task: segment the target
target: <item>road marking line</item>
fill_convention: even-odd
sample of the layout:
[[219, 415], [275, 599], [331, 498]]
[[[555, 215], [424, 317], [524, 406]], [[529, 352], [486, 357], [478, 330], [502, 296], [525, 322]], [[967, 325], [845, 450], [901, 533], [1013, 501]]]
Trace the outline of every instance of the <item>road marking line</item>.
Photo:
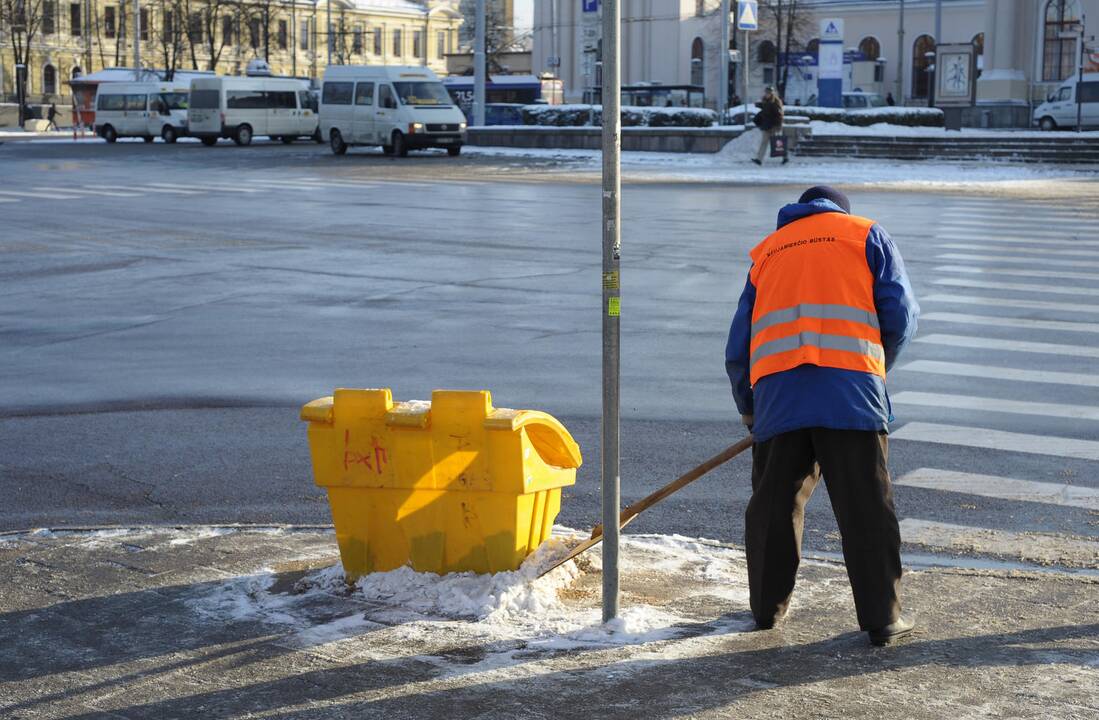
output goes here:
[[146, 186], [136, 187], [132, 186], [110, 185], [101, 185], [100, 188], [135, 192], [140, 193], [160, 193], [175, 194], [194, 195], [205, 194], [204, 190], [191, 190], [162, 188]]
[[1071, 238], [1095, 234], [1099, 230], [1099, 225], [1065, 221], [1066, 228], [1062, 230], [1050, 227], [1048, 223], [1036, 222], [1024, 222], [1015, 220], [1007, 221], [1002, 216], [996, 220], [981, 220], [941, 219], [939, 227], [953, 227], [966, 230], [973, 228], [996, 231], [1000, 229], [1046, 236]]
[[996, 307], [1008, 307], [1024, 309], [1044, 309], [1075, 313], [1099, 313], [1099, 305], [1082, 305], [1078, 303], [1066, 303], [1049, 301], [1012, 299], [996, 297], [987, 297], [947, 294], [936, 294], [918, 298], [920, 304], [942, 302], [941, 303], [978, 305]]
[[31, 192], [3, 190], [0, 195], [34, 199], [45, 199], [70, 200], [81, 199], [81, 196], [70, 194], [62, 194], [58, 192]]
[[932, 312], [921, 315], [921, 320], [937, 321], [1000, 327], [1041, 329], [1058, 331], [1099, 333], [1099, 323], [1093, 323], [1047, 320], [1039, 320], [1024, 318], [976, 315], [946, 312]]
[[1099, 387], [1099, 376], [1086, 374], [1032, 369], [1019, 369], [929, 360], [917, 360], [902, 366], [900, 370], [950, 376], [978, 378], [1030, 383], [1041, 383], [1089, 387]]
[[957, 552], [973, 552], [1014, 557], [1023, 561], [1046, 565], [1053, 564], [1088, 568], [1095, 567], [1099, 559], [1099, 542], [1069, 538], [1059, 535], [1035, 533], [1021, 533], [998, 529], [982, 528], [907, 518], [900, 521], [900, 529], [903, 542]]
[[920, 468], [905, 474], [893, 483], [897, 485], [982, 496], [1015, 501], [1039, 503], [1088, 509], [1099, 509], [1099, 489], [1065, 484], [1032, 481], [1005, 477], [927, 468]]
[[1007, 257], [995, 255], [983, 255], [967, 253], [943, 253], [935, 257], [945, 260], [983, 262], [993, 264], [1030, 264], [1071, 267], [1099, 267], [1099, 262], [1093, 260], [1077, 259], [1022, 257]]
[[327, 187], [352, 188], [370, 188], [377, 187], [378, 183], [363, 183], [351, 181], [327, 180], [311, 180], [303, 179], [301, 180], [258, 180], [254, 182], [257, 184], [273, 186], [300, 185], [307, 185], [320, 188]]
[[1099, 441], [1041, 435], [1019, 433], [982, 428], [920, 422], [910, 422], [891, 435], [892, 439], [988, 449], [1006, 452], [1014, 452], [1091, 460], [1099, 460]]
[[1049, 403], [1009, 400], [995, 398], [910, 391], [904, 391], [891, 397], [892, 404], [911, 405], [1025, 415], [1030, 415], [1085, 420], [1099, 420], [1099, 408], [1095, 407]]
[[0, 198], [0, 203], [15, 203], [20, 202], [20, 200], [13, 198]]
[[1077, 287], [1066, 287], [1054, 285], [1044, 285], [987, 281], [964, 278], [937, 278], [932, 280], [931, 284], [961, 287], [969, 289], [977, 288], [986, 289], [1023, 291], [1047, 294], [1099, 296], [1099, 288]]
[[1019, 236], [999, 235], [995, 236], [983, 235], [967, 235], [963, 236], [934, 233], [934, 237], [940, 240], [948, 242], [983, 242], [1009, 244], [1020, 244], [1030, 246], [1066, 246], [1074, 248], [1080, 246], [1099, 247], [1099, 241], [1077, 240], [1052, 240]]
[[199, 190], [207, 191], [224, 192], [257, 193], [263, 191], [253, 188], [243, 188], [227, 184], [209, 183], [203, 183], [200, 189], [192, 185], [185, 185], [170, 183], [157, 183], [149, 183], [149, 186], [154, 187], [170, 189]]
[[1099, 256], [1099, 250], [1087, 250], [1077, 249], [1073, 250], [1057, 249], [1049, 249], [1005, 248], [992, 245], [971, 243], [940, 243], [940, 247], [956, 250], [974, 250], [988, 252], [992, 251], [1012, 255], [1020, 254], [1029, 255], [1058, 255], [1093, 257]]
[[[66, 188], [62, 191], [69, 193], [73, 193], [96, 196], [119, 197], [125, 198], [140, 197], [140, 195], [136, 193], [101, 190], [80, 189], [72, 188]], [[48, 191], [58, 189], [54, 188], [41, 187], [33, 189]]]
[[1099, 280], [1099, 273], [1091, 273], [1043, 270], [984, 268], [964, 266], [946, 265], [933, 268], [935, 272], [950, 272], [972, 274], [988, 274], [1066, 279]]

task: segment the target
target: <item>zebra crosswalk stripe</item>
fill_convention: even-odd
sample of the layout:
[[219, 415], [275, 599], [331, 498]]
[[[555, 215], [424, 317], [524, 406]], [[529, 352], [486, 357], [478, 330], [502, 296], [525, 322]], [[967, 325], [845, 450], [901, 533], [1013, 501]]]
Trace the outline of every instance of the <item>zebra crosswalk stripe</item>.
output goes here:
[[1023, 309], [1044, 309], [1062, 312], [1079, 313], [1099, 313], [1099, 305], [1084, 305], [1077, 303], [1069, 303], [1050, 301], [1017, 299], [1013, 298], [993, 297], [947, 294], [934, 294], [918, 298], [921, 306], [930, 303], [942, 303], [954, 305], [974, 305], [994, 307], [1003, 307]]
[[936, 256], [939, 260], [966, 261], [994, 264], [1011, 264], [1044, 265], [1059, 267], [1099, 268], [1099, 261], [1084, 259], [1073, 259], [1042, 257], [1017, 257], [997, 255], [984, 255], [969, 253], [944, 253]]
[[968, 494], [1013, 501], [1038, 503], [1095, 510], [1099, 510], [1099, 489], [1073, 485], [1033, 481], [1006, 477], [927, 468], [920, 468], [903, 475], [894, 481], [895, 485], [942, 491]]
[[1010, 255], [1067, 256], [1092, 257], [1099, 257], [1099, 250], [1075, 249], [1031, 248], [1001, 247], [994, 244], [978, 243], [947, 242], [940, 243], [939, 247], [952, 250], [971, 250], [987, 252], [993, 252]]
[[995, 366], [981, 365], [929, 360], [915, 360], [901, 367], [900, 371], [915, 372], [961, 377], [968, 377], [1028, 383], [1042, 383], [1088, 387], [1099, 387], [1099, 376], [1095, 375], [1044, 370], [1006, 368]]
[[910, 422], [891, 435], [891, 439], [987, 449], [1005, 452], [1013, 452], [1072, 458], [1093, 461], [1099, 460], [1099, 441], [1011, 432], [979, 427], [972, 427], [920, 422]]
[[935, 272], [948, 272], [953, 273], [1003, 275], [1038, 278], [1093, 280], [1099, 280], [1099, 273], [1095, 273], [1026, 269], [1008, 269], [947, 265], [934, 267]]
[[982, 528], [911, 518], [900, 520], [901, 537], [904, 542], [955, 552], [979, 553], [1005, 556], [1032, 563], [1094, 568], [1099, 560], [1099, 542], [1070, 538], [1059, 535], [1026, 532], [1022, 533], [992, 528]]
[[1049, 285], [1022, 283], [1003, 282], [965, 278], [948, 278], [935, 278], [931, 280], [931, 284], [972, 289], [976, 288], [985, 289], [1018, 291], [1033, 292], [1046, 294], [1063, 295], [1099, 296], [1099, 288], [1094, 287]]
[[952, 409], [1064, 418], [1082, 420], [1099, 420], [1099, 407], [1012, 400], [996, 398], [913, 391], [903, 391], [891, 397], [891, 402], [895, 405], [911, 405]]
[[1025, 318], [977, 315], [947, 312], [930, 312], [922, 315], [921, 320], [1000, 327], [1037, 329], [1058, 331], [1099, 333], [1099, 323], [1046, 320], [1040, 320]]

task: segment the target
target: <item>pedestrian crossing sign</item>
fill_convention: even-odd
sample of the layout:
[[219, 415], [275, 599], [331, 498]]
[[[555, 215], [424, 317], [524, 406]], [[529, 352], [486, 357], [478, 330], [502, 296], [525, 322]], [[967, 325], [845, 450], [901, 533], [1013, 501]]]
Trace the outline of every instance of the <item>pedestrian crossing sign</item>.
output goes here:
[[738, 29], [743, 30], [754, 30], [758, 29], [758, 4], [757, 0], [738, 0]]

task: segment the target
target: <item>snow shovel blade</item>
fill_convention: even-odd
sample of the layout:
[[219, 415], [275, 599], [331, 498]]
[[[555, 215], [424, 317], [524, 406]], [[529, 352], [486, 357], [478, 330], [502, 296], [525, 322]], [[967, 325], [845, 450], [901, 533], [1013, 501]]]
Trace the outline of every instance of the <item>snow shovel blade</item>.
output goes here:
[[[748, 436], [725, 450], [685, 473], [675, 480], [621, 511], [619, 521], [619, 529], [623, 528], [645, 510], [738, 455], [753, 444], [752, 435]], [[575, 547], [563, 558], [541, 572], [538, 577], [545, 575], [600, 543], [603, 539], [602, 526], [598, 525], [593, 529], [591, 537]]]

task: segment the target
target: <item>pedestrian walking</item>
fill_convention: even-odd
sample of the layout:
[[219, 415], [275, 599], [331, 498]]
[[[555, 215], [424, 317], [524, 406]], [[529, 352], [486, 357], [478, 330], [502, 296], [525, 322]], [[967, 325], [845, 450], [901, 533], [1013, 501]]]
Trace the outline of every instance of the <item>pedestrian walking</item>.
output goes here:
[[895, 106], [895, 100], [890, 92], [888, 92], [886, 98], [886, 104], [889, 106]]
[[777, 229], [751, 251], [752, 265], [731, 326], [726, 351], [726, 366], [741, 419], [754, 436], [751, 498], [746, 509], [745, 536], [751, 607], [758, 628], [769, 629], [786, 614], [800, 560], [804, 508], [822, 475], [842, 538], [843, 554], [853, 592], [859, 626], [877, 646], [908, 636], [915, 623], [903, 616], [899, 596], [901, 572], [900, 536], [888, 470], [888, 422], [892, 420], [885, 376], [916, 331], [919, 310], [900, 255], [886, 231], [872, 220], [851, 215], [848, 197], [831, 187], [818, 185], [779, 211]]
[[47, 127], [47, 131], [51, 129], [56, 131], [59, 130], [56, 120], [58, 113], [55, 103], [51, 102], [47, 115], [48, 122]]
[[[752, 161], [758, 165], [762, 165], [767, 152], [770, 147], [771, 139], [774, 135], [781, 134], [784, 118], [784, 108], [781, 100], [775, 93], [773, 87], [767, 86], [759, 104], [760, 109], [753, 120], [762, 133], [757, 155]], [[788, 163], [788, 158], [785, 154], [782, 159], [783, 164]]]

